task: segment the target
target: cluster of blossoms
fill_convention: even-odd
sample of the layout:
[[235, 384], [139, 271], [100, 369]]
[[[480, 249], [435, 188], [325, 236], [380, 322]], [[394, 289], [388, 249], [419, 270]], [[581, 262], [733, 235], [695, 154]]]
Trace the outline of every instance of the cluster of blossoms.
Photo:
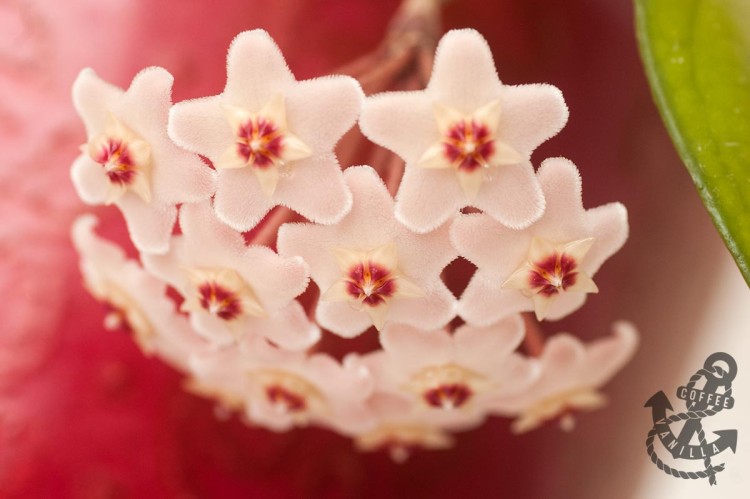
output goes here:
[[[262, 30], [239, 34], [229, 48], [226, 85], [222, 94], [171, 104], [172, 76], [162, 68], [143, 69], [125, 92], [84, 69], [73, 86], [74, 103], [86, 127], [88, 141], [72, 168], [72, 179], [81, 198], [88, 204], [115, 204], [122, 212], [141, 261], [129, 259], [123, 249], [95, 234], [96, 217], [85, 214], [74, 223], [73, 237], [87, 289], [107, 306], [106, 328], [127, 330], [145, 353], [160, 357], [186, 374], [188, 388], [241, 415], [248, 423], [279, 431], [313, 423], [352, 437], [361, 450], [387, 447], [398, 460], [412, 447], [442, 448], [451, 445], [451, 432], [474, 427], [491, 415], [515, 418], [513, 431], [526, 431], [552, 419], [569, 428], [573, 412], [601, 407], [605, 398], [597, 391], [633, 354], [637, 335], [629, 324], [615, 323], [613, 335], [586, 345], [567, 333], [541, 340], [535, 320], [557, 320], [577, 310], [597, 287], [592, 279], [600, 266], [624, 244], [628, 233], [625, 207], [614, 203], [587, 210], [582, 207], [580, 175], [570, 160], [549, 158], [535, 170], [529, 157], [535, 148], [563, 128], [569, 114], [559, 89], [543, 84], [511, 86], [500, 83], [488, 45], [477, 32], [464, 30], [448, 32], [439, 43], [429, 84], [424, 90], [382, 93], [366, 98], [357, 80], [346, 75], [296, 81], [272, 39]], [[333, 151], [339, 139], [358, 122], [366, 138], [398, 155], [405, 162], [382, 176], [370, 166], [341, 166]], [[350, 352], [341, 359], [320, 351], [322, 334], [347, 338], [377, 334], [380, 348], [364, 354]], [[444, 268], [461, 256], [478, 269], [459, 297], [446, 285]]]

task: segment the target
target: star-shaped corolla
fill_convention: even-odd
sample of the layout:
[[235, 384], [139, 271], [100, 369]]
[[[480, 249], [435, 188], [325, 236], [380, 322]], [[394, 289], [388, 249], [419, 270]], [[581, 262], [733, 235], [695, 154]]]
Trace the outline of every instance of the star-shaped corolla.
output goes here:
[[557, 133], [567, 121], [568, 112], [560, 91], [551, 85], [541, 84], [510, 86], [499, 82], [490, 50], [485, 40], [473, 29], [447, 32], [439, 44], [431, 79], [425, 91], [384, 93], [367, 98], [359, 124], [367, 137], [399, 155], [407, 163], [396, 201], [396, 217], [413, 230], [424, 233], [442, 224], [462, 207], [473, 206], [484, 211], [501, 223], [516, 229], [526, 227], [539, 218], [544, 210], [544, 200], [530, 161], [530, 155], [537, 146]]
[[165, 295], [166, 285], [148, 273], [132, 260], [128, 260], [120, 247], [96, 235], [94, 230], [97, 220], [93, 215], [84, 215], [75, 220], [72, 230], [72, 240], [81, 258], [80, 265], [85, 285], [93, 297], [104, 303], [107, 309], [104, 325], [107, 329], [124, 331], [131, 334], [135, 342], [146, 355], [157, 355], [178, 369], [186, 370], [189, 356], [207, 349], [207, 344], [194, 334], [187, 320], [176, 312], [175, 305]]
[[373, 383], [370, 373], [360, 365], [347, 358], [340, 362], [325, 354], [311, 354], [284, 350], [271, 346], [263, 338], [249, 337], [240, 344], [224, 349], [194, 356], [191, 360], [191, 378], [189, 386], [194, 392], [217, 399], [227, 409], [242, 410], [250, 422], [277, 431], [286, 431], [294, 427], [314, 424], [330, 428], [345, 434], [352, 434], [374, 427], [374, 418], [366, 403], [373, 390]]
[[627, 212], [621, 204], [613, 203], [587, 210], [583, 208], [581, 194], [581, 180], [575, 165], [562, 158], [544, 160], [539, 170], [538, 175], [546, 200], [547, 207], [543, 217], [529, 228], [520, 231], [508, 229], [485, 214], [460, 215], [451, 227], [451, 238], [459, 253], [479, 268], [462, 295], [459, 305], [459, 314], [469, 323], [488, 326], [503, 317], [518, 312], [535, 310], [538, 319], [557, 320], [573, 312], [584, 303], [587, 293], [596, 292], [597, 288], [591, 279], [603, 263], [623, 245], [628, 235]]
[[387, 326], [380, 336], [384, 352], [371, 354], [362, 359], [377, 379], [377, 390], [406, 397], [413, 402], [412, 410], [426, 414], [444, 427], [464, 429], [480, 423], [488, 413], [493, 401], [500, 397], [520, 393], [538, 377], [538, 368], [535, 361], [527, 359], [514, 352], [524, 337], [523, 320], [518, 315], [507, 318], [489, 329], [464, 325], [451, 334], [444, 330], [425, 331], [402, 325]]
[[214, 192], [214, 173], [197, 156], [178, 147], [167, 137], [167, 121], [171, 100], [172, 76], [162, 68], [152, 67], [142, 71], [135, 77], [128, 90], [124, 91], [102, 80], [90, 69], [83, 70], [73, 84], [73, 102], [85, 126], [89, 142], [82, 147], [82, 153], [73, 164], [71, 172], [73, 182], [81, 198], [89, 204], [116, 204], [122, 211], [135, 246], [141, 251], [155, 253], [166, 253], [177, 214], [176, 204], [208, 199]]
[[517, 417], [512, 426], [513, 432], [520, 433], [534, 429], [547, 421], [558, 419], [563, 430], [571, 430], [574, 425], [573, 415], [577, 412], [596, 410], [606, 404], [606, 397], [597, 390], [612, 378], [631, 358], [637, 346], [637, 333], [630, 323], [618, 322], [613, 325], [613, 335], [585, 345], [575, 337], [564, 333], [552, 337], [546, 342], [540, 357], [541, 377], [523, 393], [497, 401], [496, 413], [504, 416]]
[[180, 224], [182, 235], [174, 236], [170, 250], [166, 255], [143, 255], [143, 262], [147, 269], [173, 286], [185, 299], [181, 309], [189, 312], [194, 329], [217, 346], [224, 346], [240, 340], [247, 334], [260, 335], [286, 348], [295, 349], [307, 348], [318, 340], [320, 332], [308, 319], [301, 306], [294, 298], [303, 292], [308, 282], [308, 266], [299, 258], [282, 258], [267, 247], [257, 246], [246, 247], [242, 234], [236, 232], [216, 218], [210, 204], [206, 202], [182, 206], [180, 212]]
[[211, 160], [218, 174], [215, 210], [220, 219], [240, 232], [250, 230], [276, 205], [286, 206], [313, 221], [321, 223], [336, 223], [351, 207], [351, 196], [344, 183], [338, 162], [332, 151], [337, 141], [356, 122], [364, 96], [356, 80], [343, 76], [333, 76], [296, 82], [277, 45], [264, 30], [243, 32], [235, 38], [230, 47], [227, 62], [227, 82], [223, 92], [215, 96], [186, 101], [176, 104], [170, 113], [169, 134], [178, 144]]
[[449, 241], [447, 225], [425, 235], [414, 234], [396, 220], [393, 213], [393, 201], [383, 182], [371, 167], [354, 167], [346, 170], [344, 176], [353, 196], [352, 210], [338, 224], [331, 226], [308, 224], [286, 224], [281, 227], [278, 237], [278, 250], [282, 256], [301, 256], [310, 267], [311, 276], [322, 292], [316, 311], [318, 323], [323, 327], [344, 337], [355, 337], [374, 324], [379, 330], [387, 323], [402, 323], [429, 329], [442, 327], [455, 316], [455, 298], [439, 278], [444, 267], [457, 256]]

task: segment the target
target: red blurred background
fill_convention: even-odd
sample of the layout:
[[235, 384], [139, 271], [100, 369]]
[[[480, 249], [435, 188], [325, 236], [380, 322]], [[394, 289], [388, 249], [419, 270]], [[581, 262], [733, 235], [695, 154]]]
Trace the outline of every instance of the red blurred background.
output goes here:
[[[562, 89], [571, 110], [568, 127], [534, 153], [535, 164], [550, 156], [566, 156], [578, 164], [584, 179], [584, 202], [587, 208], [619, 199], [630, 208], [631, 240], [597, 275], [601, 294], [590, 297], [585, 307], [563, 322], [543, 325], [548, 333], [566, 330], [588, 339], [608, 333], [611, 320], [631, 319], [642, 331], [642, 346], [636, 359], [607, 389], [612, 399], [609, 408], [580, 418], [577, 430], [568, 435], [551, 426], [520, 437], [510, 436], [507, 420], [493, 419], [479, 429], [461, 435], [451, 451], [417, 453], [404, 465], [393, 464], [386, 454], [359, 454], [348, 439], [314, 428], [279, 435], [215, 417], [212, 403], [182, 392], [180, 376], [157, 360], [144, 358], [131, 339], [102, 329], [103, 310], [83, 289], [67, 231], [74, 216], [85, 210], [69, 182], [69, 167], [86, 135], [70, 103], [70, 85], [80, 69], [90, 65], [105, 79], [125, 88], [139, 68], [162, 65], [175, 75], [174, 101], [220, 92], [223, 87], [226, 48], [241, 30], [264, 27], [277, 40], [298, 80], [325, 74], [378, 46], [399, 0], [230, 0], [226, 1], [78, 0], [63, 3], [40, 0], [0, 1], [0, 393], [0, 497], [424, 497], [603, 497], [630, 497], [647, 457], [642, 442], [651, 424], [641, 404], [670, 380], [681, 355], [692, 342], [707, 299], [718, 282], [716, 269], [725, 252], [670, 144], [652, 103], [637, 55], [630, 3], [593, 0], [453, 0], [444, 7], [444, 28], [475, 27], [490, 41], [504, 83], [550, 82]], [[116, 211], [100, 210], [106, 226], [120, 224]]]

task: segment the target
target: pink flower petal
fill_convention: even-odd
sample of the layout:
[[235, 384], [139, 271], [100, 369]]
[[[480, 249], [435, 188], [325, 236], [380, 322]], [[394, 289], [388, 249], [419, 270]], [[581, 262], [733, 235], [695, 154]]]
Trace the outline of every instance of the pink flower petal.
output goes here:
[[405, 372], [414, 373], [428, 366], [448, 364], [453, 360], [453, 342], [450, 336], [441, 330], [425, 330], [403, 325], [394, 325], [382, 330], [380, 337], [381, 344], [391, 362], [395, 365], [400, 366]]
[[286, 90], [294, 85], [295, 80], [279, 48], [266, 31], [262, 30], [254, 30], [241, 33], [235, 37], [229, 48], [227, 60], [227, 82], [223, 94], [229, 103], [246, 108], [250, 110], [257, 111], [277, 93], [286, 94]]
[[335, 332], [337, 335], [347, 338], [354, 338], [373, 325], [369, 317], [360, 310], [354, 309], [349, 303], [343, 302], [332, 302], [320, 301], [317, 306], [316, 311], [316, 319], [322, 328]]
[[506, 357], [519, 347], [524, 337], [525, 332], [522, 318], [518, 315], [513, 315], [494, 325], [490, 328], [483, 328], [467, 325], [458, 328], [453, 335], [456, 352], [455, 357], [457, 362], [463, 365], [472, 366], [479, 372], [490, 372], [494, 369], [498, 362]]
[[232, 144], [232, 131], [221, 107], [221, 96], [213, 96], [183, 101], [175, 104], [170, 110], [168, 121], [168, 133], [170, 138], [181, 147], [191, 152], [203, 155], [214, 160], [220, 157]]
[[246, 231], [252, 229], [274, 206], [275, 202], [266, 196], [253, 172], [246, 168], [221, 171], [218, 177], [215, 207], [217, 216], [226, 224], [238, 231]]
[[368, 97], [365, 101], [359, 123], [362, 132], [373, 142], [389, 149], [400, 156], [411, 165], [416, 164], [427, 148], [439, 138], [439, 133], [435, 120], [433, 109], [433, 97], [424, 92], [388, 92]]
[[426, 233], [436, 229], [455, 215], [465, 202], [465, 197], [454, 171], [450, 170], [429, 170], [412, 167], [406, 169], [396, 197], [395, 214], [398, 220], [412, 230], [419, 233]]
[[539, 183], [530, 163], [524, 163], [517, 165], [499, 166], [496, 171], [486, 172], [493, 179], [483, 183], [473, 204], [504, 225], [512, 229], [524, 229], [539, 219], [545, 211], [545, 199]]
[[485, 39], [475, 29], [451, 30], [441, 39], [436, 52], [433, 72], [427, 88], [436, 99], [444, 102], [464, 113], [470, 113], [481, 107], [491, 100], [497, 99], [502, 87], [498, 78], [491, 51]]
[[289, 128], [307, 145], [315, 151], [331, 151], [339, 139], [357, 122], [364, 99], [364, 94], [358, 82], [352, 78], [344, 76], [329, 76], [299, 82], [289, 90], [286, 96], [287, 120]]
[[73, 85], [73, 104], [84, 123], [88, 137], [98, 134], [104, 128], [107, 118], [107, 114], [102, 112], [111, 103], [122, 97], [123, 90], [100, 79], [92, 69], [88, 68], [80, 72]]
[[[274, 206], [284, 205], [313, 221], [330, 224], [339, 220], [350, 207], [350, 197], [342, 179], [340, 168], [332, 150], [338, 140], [357, 121], [364, 95], [357, 81], [349, 77], [330, 77], [296, 82], [279, 49], [267, 33], [260, 29], [239, 34], [229, 48], [227, 82], [223, 93], [217, 96], [187, 101], [174, 106], [170, 115], [169, 132], [177, 143], [210, 159], [219, 171], [215, 205], [219, 218], [238, 231], [251, 230]], [[237, 139], [229, 122], [252, 117], [254, 113], [269, 114], [289, 147], [263, 169], [254, 164], [234, 161], [231, 150]]]
[[[433, 73], [427, 88], [421, 92], [405, 92], [376, 95], [366, 100], [360, 123], [363, 132], [373, 141], [392, 150], [406, 161], [406, 168], [397, 197], [397, 215], [400, 221], [416, 232], [428, 232], [443, 223], [461, 207], [475, 206], [512, 229], [525, 228], [540, 218], [544, 209], [544, 201], [538, 181], [528, 160], [534, 148], [560, 130], [567, 120], [567, 109], [559, 90], [549, 85], [503, 86], [498, 78], [489, 47], [481, 35], [472, 30], [456, 30], [446, 34], [438, 46]], [[444, 136], [457, 119], [463, 127], [478, 120], [482, 130], [491, 130], [488, 142], [452, 143], [444, 142]], [[477, 171], [460, 169], [467, 157], [483, 167]], [[480, 156], [450, 156], [446, 146], [457, 154], [480, 154]], [[483, 147], [484, 152], [476, 153], [476, 147]]]
[[79, 196], [85, 203], [95, 205], [106, 203], [108, 196], [109, 180], [100, 165], [96, 163], [87, 155], [80, 155], [74, 162], [71, 168], [71, 178], [75, 188]]
[[[627, 215], [621, 204], [615, 203], [586, 211], [583, 207], [581, 196], [581, 180], [575, 165], [566, 159], [554, 158], [544, 161], [537, 174], [546, 200], [546, 208], [542, 217], [534, 224], [522, 230], [511, 230], [486, 215], [460, 215], [451, 226], [451, 240], [461, 254], [477, 266], [478, 270], [464, 292], [459, 305], [460, 314], [465, 320], [478, 325], [488, 325], [507, 314], [534, 310], [534, 302], [515, 289], [502, 288], [504, 282], [528, 260], [534, 238], [558, 244], [593, 238], [593, 244], [580, 263], [581, 270], [591, 278], [604, 261], [623, 245], [627, 236]], [[574, 291], [560, 293], [550, 302], [545, 319], [557, 320], [577, 310], [585, 301], [587, 295]], [[502, 254], [498, 255], [497, 248], [503, 248]]]
[[[310, 266], [312, 277], [324, 295], [343, 275], [336, 251], [370, 252], [394, 243], [398, 262], [397, 269], [391, 269], [418, 287], [426, 294], [422, 297], [394, 298], [389, 300], [387, 316], [392, 320], [429, 329], [440, 327], [449, 321], [455, 313], [455, 299], [438, 277], [439, 273], [456, 256], [448, 240], [447, 225], [427, 235], [416, 235], [397, 222], [393, 214], [393, 202], [381, 179], [368, 167], [347, 168], [344, 176], [353, 196], [353, 208], [337, 225], [319, 226], [311, 224], [285, 224], [279, 231], [277, 243], [281, 255], [300, 255]], [[365, 311], [354, 310], [347, 302], [320, 301], [317, 316], [323, 326], [341, 335], [350, 336], [363, 331], [372, 324]]]
[[506, 289], [501, 288], [503, 280], [497, 279], [488, 281], [483, 273], [477, 272], [472, 278], [463, 293], [458, 305], [458, 314], [469, 323], [479, 326], [489, 326], [503, 318], [522, 311], [529, 311], [533, 307], [529, 303], [529, 299], [516, 290]]
[[592, 386], [600, 386], [606, 383], [628, 362], [635, 352], [638, 344], [638, 335], [634, 325], [624, 321], [617, 321], [612, 326], [613, 336], [596, 340], [588, 346], [586, 358], [586, 367], [582, 374], [583, 378], [589, 380]]
[[134, 193], [128, 192], [117, 201], [117, 205], [123, 213], [131, 239], [136, 247], [142, 251], [157, 254], [163, 254], [168, 250], [171, 233], [177, 218], [177, 209], [174, 205], [146, 203]]
[[342, 175], [337, 159], [332, 153], [326, 153], [301, 160], [296, 163], [290, 174], [289, 181], [280, 184], [274, 196], [278, 203], [292, 209], [311, 221], [327, 225], [337, 223], [351, 210], [352, 197]]
[[504, 86], [502, 97], [502, 117], [498, 133], [503, 139], [522, 155], [528, 157], [541, 144], [561, 131], [568, 119], [568, 108], [559, 89], [549, 84], [529, 84], [514, 86]]

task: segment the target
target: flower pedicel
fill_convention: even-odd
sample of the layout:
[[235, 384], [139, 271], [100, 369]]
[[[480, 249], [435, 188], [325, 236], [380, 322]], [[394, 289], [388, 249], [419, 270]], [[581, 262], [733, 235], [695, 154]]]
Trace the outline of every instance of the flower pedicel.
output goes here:
[[[74, 224], [73, 235], [87, 289], [108, 307], [106, 326], [129, 331], [145, 353], [161, 357], [186, 375], [186, 388], [238, 413], [249, 423], [280, 431], [313, 423], [352, 437], [361, 451], [386, 448], [400, 462], [415, 448], [447, 448], [455, 442], [450, 433], [475, 427], [492, 415], [516, 418], [513, 431], [526, 431], [553, 419], [569, 430], [575, 412], [600, 407], [605, 400], [598, 390], [631, 356], [638, 340], [632, 326], [618, 322], [613, 336], [585, 345], [566, 333], [544, 340], [536, 320], [559, 320], [581, 307], [587, 294], [599, 291], [592, 278], [600, 267], [627, 239], [627, 212], [618, 202], [585, 211], [581, 202], [581, 180], [575, 165], [562, 158], [547, 159], [535, 173], [530, 153], [564, 126], [569, 115], [560, 90], [545, 84], [511, 86], [500, 83], [488, 45], [475, 30], [451, 31], [439, 42], [429, 83], [422, 72], [432, 53], [406, 36], [391, 38], [392, 70], [358, 75], [366, 90], [403, 89], [366, 97], [356, 78], [340, 75], [297, 82], [268, 33], [258, 30], [239, 34], [229, 48], [227, 84], [220, 94], [170, 105], [171, 76], [159, 67], [140, 72], [124, 92], [84, 69], [74, 85], [73, 98], [89, 137], [71, 171], [75, 187], [85, 203], [117, 205], [122, 210], [141, 264], [94, 233], [95, 217], [86, 214]], [[371, 166], [354, 166], [333, 154], [334, 147], [357, 121], [366, 137], [401, 157], [374, 154]], [[320, 351], [321, 334], [332, 334], [352, 342], [377, 337], [380, 347], [363, 354], [349, 353], [341, 360]], [[465, 290], [454, 288], [444, 269], [459, 256], [478, 267]], [[349, 137], [345, 152], [364, 145], [360, 139]]]

